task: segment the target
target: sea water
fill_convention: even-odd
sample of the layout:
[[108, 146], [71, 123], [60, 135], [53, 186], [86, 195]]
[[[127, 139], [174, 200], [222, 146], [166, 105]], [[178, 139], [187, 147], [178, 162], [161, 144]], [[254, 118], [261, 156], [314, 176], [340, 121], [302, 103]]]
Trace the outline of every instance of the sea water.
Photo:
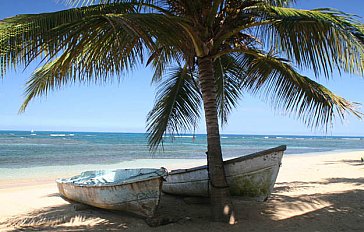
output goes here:
[[[34, 170], [44, 167], [60, 168], [81, 165], [109, 165], [129, 161], [145, 159], [206, 159], [206, 135], [198, 135], [165, 136], [162, 149], [152, 154], [149, 149], [147, 135], [143, 133], [117, 133], [83, 132], [17, 131], [0, 131], [0, 173], [3, 175], [15, 169]], [[235, 157], [281, 145], [287, 145], [286, 155], [325, 152], [337, 150], [364, 150], [364, 137], [310, 136], [246, 135], [222, 135], [221, 139], [224, 159]]]

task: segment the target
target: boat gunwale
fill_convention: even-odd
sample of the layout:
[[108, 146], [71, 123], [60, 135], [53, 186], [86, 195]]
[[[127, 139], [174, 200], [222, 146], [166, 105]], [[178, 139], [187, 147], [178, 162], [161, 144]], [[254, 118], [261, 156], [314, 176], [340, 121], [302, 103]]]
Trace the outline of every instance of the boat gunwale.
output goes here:
[[[287, 146], [286, 145], [283, 145], [261, 151], [256, 152], [254, 153], [239, 157], [224, 161], [223, 160], [224, 165], [230, 164], [247, 160], [263, 156], [276, 152], [284, 152], [287, 148]], [[207, 165], [204, 165], [200, 166], [187, 169], [182, 169], [172, 170], [167, 174], [170, 175], [179, 174], [196, 171], [204, 169], [207, 169]]]
[[[275, 165], [271, 165], [264, 168], [254, 170], [249, 172], [236, 174], [234, 175], [226, 175], [226, 178], [233, 178], [239, 176], [248, 176], [254, 174], [255, 174], [261, 171], [261, 170], [264, 171], [271, 169], [275, 167]], [[209, 179], [207, 178], [205, 179], [197, 179], [186, 181], [176, 181], [170, 182], [166, 181], [163, 185], [171, 185], [185, 183], [190, 183], [204, 181], [208, 181]]]
[[[164, 173], [166, 175], [163, 175], [155, 176], [143, 179], [126, 181], [127, 182], [117, 182], [115, 183], [111, 182], [107, 183], [103, 183], [98, 185], [92, 184], [94, 185], [80, 184], [72, 182], [63, 182], [61, 178], [55, 180], [57, 184], [68, 184], [73, 186], [82, 187], [88, 187], [92, 188], [99, 187], [99, 188], [104, 187], [114, 187], [132, 184], [140, 182], [148, 181], [161, 178], [162, 179], [161, 181], [163, 182], [168, 173], [166, 170]], [[71, 176], [70, 178], [72, 178]]]

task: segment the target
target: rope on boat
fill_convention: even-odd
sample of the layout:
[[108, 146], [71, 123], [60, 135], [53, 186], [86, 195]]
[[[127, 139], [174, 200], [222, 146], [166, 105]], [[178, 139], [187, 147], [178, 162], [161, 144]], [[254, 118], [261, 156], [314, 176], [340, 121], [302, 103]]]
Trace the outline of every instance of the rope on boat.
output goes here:
[[[209, 160], [207, 156], [207, 164], [208, 180], [209, 184], [208, 185], [208, 194], [210, 197], [210, 185], [214, 188], [220, 189], [224, 189], [229, 188], [229, 185], [222, 186], [218, 186], [213, 184], [210, 177], [209, 166]], [[207, 151], [205, 152], [208, 157], [208, 152]]]

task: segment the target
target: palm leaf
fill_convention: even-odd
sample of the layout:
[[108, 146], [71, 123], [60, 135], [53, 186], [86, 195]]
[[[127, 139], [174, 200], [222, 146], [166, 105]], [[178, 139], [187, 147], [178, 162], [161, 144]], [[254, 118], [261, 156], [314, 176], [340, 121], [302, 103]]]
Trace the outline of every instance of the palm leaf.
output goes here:
[[293, 67], [284, 59], [277, 58], [272, 54], [265, 54], [255, 51], [251, 51], [244, 55], [239, 55], [238, 59], [244, 69], [245, 75], [243, 83], [243, 88], [252, 93], [257, 94], [267, 101], [270, 101], [275, 108], [300, 119], [309, 126], [313, 127], [330, 126], [336, 115], [342, 120], [348, 112], [361, 118], [362, 114], [356, 110], [356, 104], [348, 101], [343, 98], [336, 95], [320, 84], [305, 76], [301, 75], [295, 71]]
[[163, 136], [166, 134], [174, 135], [183, 132], [194, 130], [200, 117], [200, 110], [202, 99], [198, 88], [191, 73], [187, 69], [186, 67], [183, 68], [179, 67], [170, 71], [165, 80], [160, 82], [160, 83], [156, 97], [156, 101], [153, 108], [149, 113], [147, 117], [147, 128], [149, 144], [152, 150], [156, 150], [163, 140]]
[[214, 63], [214, 73], [216, 81], [216, 89], [218, 114], [222, 126], [227, 123], [228, 117], [232, 109], [236, 108], [238, 101], [241, 97], [242, 94], [241, 87], [242, 82], [240, 76], [240, 72], [241, 68], [238, 65], [234, 57], [229, 55], [225, 55], [218, 58]]
[[66, 10], [57, 12], [32, 15], [20, 15], [2, 20], [0, 24], [0, 76], [4, 76], [6, 69], [12, 64], [15, 68], [15, 65], [20, 64], [27, 65], [37, 57], [47, 56], [50, 57], [54, 56], [63, 49], [67, 42], [69, 34], [67, 28], [76, 25], [80, 26], [83, 22], [87, 22], [88, 18], [113, 13], [120, 13], [133, 12], [133, 5], [127, 4], [112, 4], [110, 5], [102, 5], [80, 8]]
[[255, 2], [253, 3], [259, 4], [261, 2], [265, 4], [268, 4], [272, 6], [280, 6], [280, 7], [284, 6], [288, 6], [296, 2], [296, 0], [252, 0], [249, 2]]
[[[50, 60], [65, 51], [72, 53], [79, 52], [84, 52], [84, 47], [94, 47], [101, 44], [99, 43], [100, 37], [104, 42], [109, 33], [112, 39], [111, 43], [119, 42], [120, 47], [118, 52], [124, 55], [131, 49], [124, 47], [125, 43], [138, 43], [143, 42], [143, 46], [155, 51], [158, 48], [154, 45], [157, 42], [165, 47], [184, 47], [189, 45], [181, 41], [188, 41], [188, 37], [180, 33], [183, 29], [179, 23], [178, 18], [169, 17], [164, 15], [151, 13], [147, 14], [132, 14], [114, 13], [131, 11], [132, 5], [128, 4], [118, 4], [105, 6], [101, 5], [63, 11], [38, 15], [22, 15], [4, 20], [0, 25], [0, 67], [2, 77], [10, 64], [16, 65], [21, 64], [27, 65], [37, 57], [44, 56], [44, 60]], [[138, 59], [142, 60], [144, 56], [140, 55]], [[86, 44], [91, 42], [96, 43], [96, 45]], [[112, 61], [111, 59], [108, 64], [111, 65]], [[109, 47], [105, 43], [104, 46]]]
[[60, 88], [70, 80], [70, 78], [65, 78], [61, 79], [57, 78], [57, 67], [56, 69], [58, 59], [53, 60], [55, 61], [50, 62], [42, 67], [37, 69], [32, 75], [30, 79], [28, 80], [26, 84], [25, 99], [19, 111], [20, 112], [24, 112], [31, 100], [36, 97], [43, 95], [47, 95], [50, 90], [54, 90], [56, 88]]
[[158, 0], [160, 1], [152, 0], [57, 0], [73, 6], [85, 6], [99, 4], [104, 4], [123, 3], [131, 3], [135, 5], [140, 4], [153, 4], [162, 2], [164, 1]]
[[26, 95], [26, 99], [20, 110], [24, 111], [26, 107], [33, 97], [39, 96], [69, 83], [80, 82], [80, 83], [101, 82], [111, 81], [114, 75], [120, 77], [129, 70], [133, 69], [134, 67], [143, 56], [143, 45], [138, 37], [129, 31], [121, 30], [115, 30], [115, 26], [110, 23], [105, 17], [89, 17], [86, 22], [82, 21], [67, 26], [67, 31], [70, 37], [67, 41], [68, 45], [57, 58], [52, 61], [48, 61], [44, 66], [36, 70], [27, 83]]
[[154, 71], [154, 73], [152, 79], [152, 83], [158, 83], [163, 77], [166, 71], [166, 69], [174, 64], [178, 64], [180, 67], [182, 62], [184, 62], [183, 55], [180, 51], [172, 49], [174, 48], [172, 47], [161, 47], [151, 54], [147, 61], [146, 66], [151, 65]]
[[313, 70], [316, 76], [323, 74], [328, 78], [335, 69], [355, 74], [362, 75], [364, 69], [362, 59], [364, 52], [364, 32], [360, 23], [354, 20], [352, 16], [333, 9], [302, 10], [280, 7], [265, 6], [261, 11], [263, 20], [271, 20], [270, 26], [261, 26], [260, 33], [263, 37], [267, 37], [267, 41], [274, 45], [277, 52], [285, 54], [289, 60], [291, 60], [297, 64], [302, 68], [308, 68]]

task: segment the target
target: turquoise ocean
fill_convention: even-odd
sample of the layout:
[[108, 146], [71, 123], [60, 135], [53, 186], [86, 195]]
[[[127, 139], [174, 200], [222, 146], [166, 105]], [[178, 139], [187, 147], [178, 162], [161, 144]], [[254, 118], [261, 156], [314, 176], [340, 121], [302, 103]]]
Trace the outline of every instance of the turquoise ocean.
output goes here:
[[[150, 153], [148, 147], [146, 134], [140, 133], [105, 133], [83, 132], [19, 131], [0, 131], [0, 170], [57, 166], [63, 167], [68, 166], [90, 164], [105, 165], [140, 159], [202, 159], [206, 158], [206, 135], [186, 135], [171, 137], [166, 136], [163, 146], [163, 150], [156, 153]], [[364, 150], [364, 137], [308, 136], [264, 135], [237, 135], [221, 135], [224, 159], [226, 159], [281, 145], [287, 145], [286, 155], [303, 155], [308, 153], [312, 153], [345, 150]]]

